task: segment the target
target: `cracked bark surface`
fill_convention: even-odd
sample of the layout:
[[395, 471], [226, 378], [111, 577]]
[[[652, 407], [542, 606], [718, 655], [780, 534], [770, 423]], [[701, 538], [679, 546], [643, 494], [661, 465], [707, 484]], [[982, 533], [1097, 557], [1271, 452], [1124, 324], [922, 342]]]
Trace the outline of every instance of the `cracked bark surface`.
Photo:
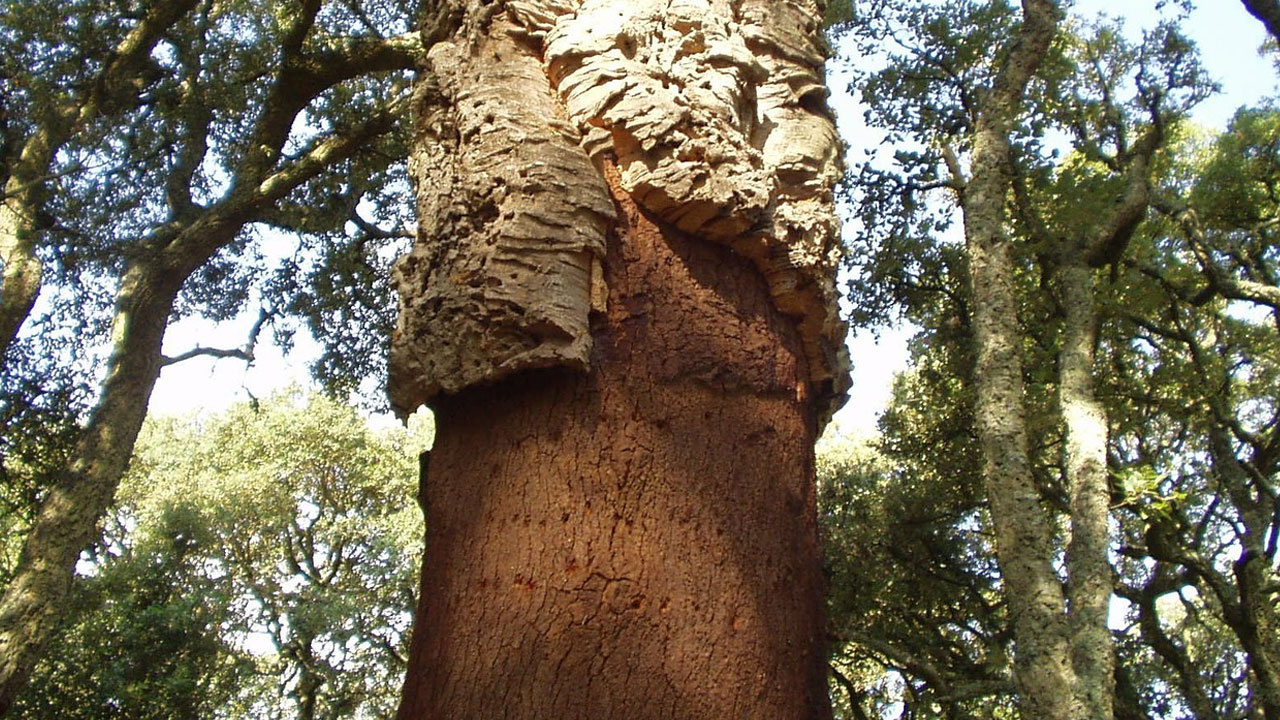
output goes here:
[[824, 55], [816, 4], [802, 0], [721, 1], [515, 0], [501, 4], [457, 3], [442, 9], [457, 31], [430, 51], [418, 89], [417, 143], [412, 168], [419, 194], [420, 240], [397, 268], [402, 314], [392, 347], [391, 398], [402, 412], [428, 402], [436, 412], [438, 432], [422, 494], [428, 531], [422, 586], [400, 718], [591, 718], [620, 713], [630, 718], [828, 718], [821, 578], [814, 499], [813, 439], [848, 387], [843, 326], [836, 315], [833, 187], [840, 174], [839, 149], [819, 72]]

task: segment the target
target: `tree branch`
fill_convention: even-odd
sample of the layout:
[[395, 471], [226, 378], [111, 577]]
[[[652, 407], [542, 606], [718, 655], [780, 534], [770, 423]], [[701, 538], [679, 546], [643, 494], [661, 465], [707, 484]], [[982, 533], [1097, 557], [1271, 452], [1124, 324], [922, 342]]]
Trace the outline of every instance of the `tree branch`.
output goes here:
[[1135, 145], [1124, 161], [1124, 192], [1117, 200], [1117, 205], [1092, 237], [1087, 239], [1084, 248], [1089, 266], [1094, 268], [1103, 267], [1119, 260], [1137, 228], [1145, 218], [1150, 201], [1149, 177], [1151, 160], [1163, 139], [1162, 121], [1157, 118]]
[[1242, 0], [1245, 7], [1253, 16], [1263, 23], [1267, 31], [1276, 41], [1280, 42], [1280, 3], [1276, 0]]
[[175, 356], [161, 356], [161, 367], [167, 367], [198, 357], [211, 357], [219, 359], [239, 359], [249, 363], [253, 362], [254, 356], [252, 352], [243, 348], [225, 349], [198, 346], [192, 349]]
[[1168, 203], [1162, 203], [1158, 208], [1164, 213], [1171, 216], [1178, 224], [1212, 290], [1225, 299], [1250, 301], [1280, 311], [1280, 287], [1269, 285], [1252, 280], [1233, 278], [1214, 260], [1202, 226], [1195, 211], [1187, 207], [1176, 207]]

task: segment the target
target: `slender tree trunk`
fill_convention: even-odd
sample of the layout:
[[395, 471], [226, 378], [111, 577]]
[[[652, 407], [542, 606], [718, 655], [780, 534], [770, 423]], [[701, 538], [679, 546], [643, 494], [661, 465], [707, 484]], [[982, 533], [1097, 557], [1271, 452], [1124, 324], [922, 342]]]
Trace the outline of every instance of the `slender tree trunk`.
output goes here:
[[168, 316], [184, 275], [148, 265], [135, 265], [125, 273], [118, 296], [112, 335], [114, 346], [100, 400], [75, 450], [73, 459], [44, 500], [23, 546], [15, 574], [0, 601], [0, 716], [8, 711], [61, 618], [62, 607], [70, 591], [77, 555], [94, 541], [99, 519], [109, 506], [132, 452], [133, 445], [146, 413], [149, 397], [160, 370], [161, 347]]
[[969, 177], [962, 195], [977, 360], [975, 368], [975, 420], [984, 458], [984, 474], [1005, 594], [1010, 610], [1015, 642], [1015, 680], [1025, 717], [1067, 720], [1077, 717], [1076, 685], [1063, 591], [1052, 564], [1055, 553], [1054, 534], [1033, 481], [1029, 456], [1024, 401], [1025, 395], [1015, 262], [1006, 224], [1011, 181], [1009, 134], [1021, 110], [1023, 93], [1054, 37], [1060, 12], [1056, 3], [1045, 0], [1023, 0], [1023, 25], [1012, 49], [978, 109]]
[[813, 443], [822, 420], [844, 391], [843, 326], [835, 319], [832, 187], [839, 176], [838, 148], [819, 72], [823, 58], [818, 7], [807, 0], [566, 0], [510, 3], [496, 14], [478, 2], [455, 2], [457, 32], [433, 48], [419, 80], [417, 138], [410, 164], [419, 196], [419, 241], [396, 269], [403, 305], [391, 357], [392, 401], [405, 412], [429, 401], [437, 413], [437, 438], [422, 491], [428, 530], [423, 579], [400, 718], [827, 718], [823, 612], [815, 511]]
[[[1067, 720], [1073, 718], [1075, 684], [1064, 594], [1051, 562], [1055, 552], [1054, 535], [1031, 475], [1024, 404], [1023, 368], [1013, 260], [1008, 242], [987, 240], [982, 226], [989, 220], [977, 210], [983, 197], [975, 186], [979, 176], [977, 170], [967, 190], [971, 201], [965, 205], [973, 304], [973, 322], [977, 347], [975, 417], [984, 457], [984, 474], [1006, 600], [1009, 605], [1015, 640], [1015, 680], [1025, 717]], [[1002, 210], [1003, 192], [993, 200]], [[989, 221], [1002, 222], [1002, 216]]]
[[1065, 313], [1062, 347], [1059, 356], [1059, 405], [1065, 428], [1064, 462], [1070, 498], [1071, 537], [1067, 550], [1068, 589], [1073, 665], [1078, 685], [1078, 699], [1086, 718], [1110, 718], [1113, 714], [1115, 652], [1107, 620], [1113, 584], [1112, 572], [1108, 557], [1110, 501], [1106, 458], [1108, 431], [1105, 411], [1096, 398], [1093, 377], [1096, 319], [1092, 270], [1082, 261], [1069, 260], [1055, 272], [1062, 293]]
[[1277, 618], [1276, 593], [1277, 583], [1276, 576], [1266, 556], [1247, 548], [1234, 567], [1237, 583], [1240, 589], [1241, 609], [1239, 621], [1233, 624], [1242, 645], [1247, 652], [1257, 704], [1261, 709], [1266, 720], [1280, 720], [1280, 622]]

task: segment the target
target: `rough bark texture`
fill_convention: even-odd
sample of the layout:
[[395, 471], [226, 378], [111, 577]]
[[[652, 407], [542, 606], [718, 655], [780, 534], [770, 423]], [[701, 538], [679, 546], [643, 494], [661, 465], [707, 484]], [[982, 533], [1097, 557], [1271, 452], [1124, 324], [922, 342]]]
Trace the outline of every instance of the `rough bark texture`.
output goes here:
[[522, 369], [561, 365], [585, 368], [590, 348], [588, 318], [594, 298], [604, 291], [599, 272], [606, 230], [613, 218], [613, 207], [602, 179], [578, 145], [578, 132], [570, 126], [547, 83], [540, 58], [513, 34], [514, 26], [501, 17], [484, 40], [437, 43], [429, 55], [434, 81], [420, 83], [417, 130], [422, 140], [411, 158], [418, 183], [420, 233], [434, 241], [420, 244], [396, 268], [402, 296], [401, 324], [418, 341], [393, 344], [392, 400], [397, 407], [410, 412], [441, 391], [451, 392]]
[[630, 718], [816, 718], [829, 716], [824, 682], [822, 602], [812, 477], [813, 410], [796, 332], [773, 308], [762, 280], [746, 260], [652, 222], [619, 194], [626, 211], [605, 263], [610, 310], [597, 324], [590, 374], [558, 370], [521, 374], [495, 385], [467, 390], [437, 402], [438, 433], [426, 485], [427, 551], [402, 718], [597, 718], [619, 713]]
[[[998, 557], [1015, 638], [1015, 679], [1023, 712], [1027, 717], [1067, 720], [1074, 717], [1072, 710], [1075, 687], [1064, 595], [1052, 565], [1055, 548], [1052, 530], [1033, 481], [1028, 451], [1021, 352], [1013, 262], [1009, 243], [969, 240], [969, 261], [973, 298], [975, 339], [977, 346], [975, 418], [984, 457], [984, 478], [990, 503]], [[966, 233], [971, 237], [984, 226], [985, 216], [965, 204]], [[972, 198], [975, 188], [972, 182], [967, 190]], [[994, 201], [1003, 204], [1003, 193]]]
[[70, 592], [75, 564], [80, 552], [94, 540], [100, 518], [112, 500], [145, 416], [148, 398], [160, 371], [160, 351], [169, 312], [184, 276], [160, 268], [135, 266], [123, 278], [112, 333], [114, 346], [100, 400], [76, 448], [72, 462], [45, 499], [22, 549], [15, 574], [0, 601], [0, 716], [6, 712], [27, 681], [28, 676], [62, 616], [63, 605]]
[[412, 159], [419, 189], [420, 241], [396, 270], [402, 298], [400, 323], [392, 343], [392, 403], [407, 413], [440, 393], [499, 379], [522, 369], [555, 366], [584, 367], [591, 340], [586, 319], [605, 297], [599, 267], [603, 233], [613, 215], [593, 161], [615, 158], [621, 172], [621, 185], [646, 209], [681, 230], [733, 247], [763, 272], [777, 307], [796, 320], [823, 419], [843, 401], [848, 381], [843, 325], [837, 315], [834, 284], [837, 245], [832, 192], [840, 173], [838, 144], [819, 71], [824, 52], [814, 4], [787, 0], [648, 2], [547, 0], [512, 2], [501, 13], [477, 3], [458, 7], [464, 16], [453, 39], [433, 46], [419, 88], [418, 149]]
[[1110, 502], [1106, 451], [1108, 434], [1106, 411], [1097, 400], [1093, 381], [1094, 349], [1097, 337], [1092, 271], [1083, 261], [1068, 263], [1056, 271], [1065, 311], [1062, 347], [1059, 356], [1059, 403], [1065, 429], [1064, 465], [1070, 498], [1071, 536], [1067, 550], [1068, 592], [1074, 670], [1076, 675], [1078, 701], [1087, 718], [1112, 718], [1115, 683], [1113, 642], [1108, 625], [1108, 613], [1114, 580], [1108, 558]]
[[1045, 0], [1025, 0], [1022, 32], [978, 110], [969, 178], [962, 198], [973, 307], [973, 323], [977, 359], [975, 371], [975, 420], [984, 458], [984, 478], [990, 503], [998, 557], [1015, 638], [1015, 679], [1024, 716], [1057, 720], [1081, 718], [1067, 622], [1065, 597], [1052, 563], [1055, 552], [1054, 535], [1032, 479], [1024, 404], [1023, 367], [1013, 249], [1007, 231], [1007, 204], [1011, 188], [1009, 132], [1020, 111], [1025, 89], [1052, 41], [1061, 12], [1055, 3]]
[[838, 146], [819, 73], [823, 57], [817, 7], [806, 0], [627, 2], [620, 0], [512, 0], [500, 6], [458, 2], [451, 16], [456, 32], [431, 50], [419, 84], [413, 173], [420, 197], [420, 240], [396, 270], [403, 303], [391, 357], [391, 398], [403, 412], [430, 401], [439, 427], [423, 492], [428, 532], [422, 588], [400, 718], [827, 718], [821, 582], [814, 501], [813, 440], [848, 385], [842, 326], [835, 313], [833, 184], [839, 177]]

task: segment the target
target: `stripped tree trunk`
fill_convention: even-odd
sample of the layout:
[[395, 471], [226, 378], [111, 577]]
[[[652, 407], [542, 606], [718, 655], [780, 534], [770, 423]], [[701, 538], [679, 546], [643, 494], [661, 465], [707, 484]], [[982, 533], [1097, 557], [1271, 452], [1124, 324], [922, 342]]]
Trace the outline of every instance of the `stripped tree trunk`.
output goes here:
[[416, 148], [410, 162], [419, 193], [420, 240], [397, 268], [403, 305], [392, 351], [392, 398], [403, 412], [429, 401], [437, 413], [438, 434], [422, 492], [428, 529], [423, 580], [400, 718], [673, 718], [678, 717], [829, 718], [825, 685], [822, 598], [814, 500], [813, 440], [846, 388], [843, 328], [835, 315], [833, 186], [839, 175], [838, 147], [818, 70], [823, 59], [818, 7], [806, 0], [567, 1], [443, 6], [437, 16], [453, 24], [452, 39], [434, 46], [420, 78]]

